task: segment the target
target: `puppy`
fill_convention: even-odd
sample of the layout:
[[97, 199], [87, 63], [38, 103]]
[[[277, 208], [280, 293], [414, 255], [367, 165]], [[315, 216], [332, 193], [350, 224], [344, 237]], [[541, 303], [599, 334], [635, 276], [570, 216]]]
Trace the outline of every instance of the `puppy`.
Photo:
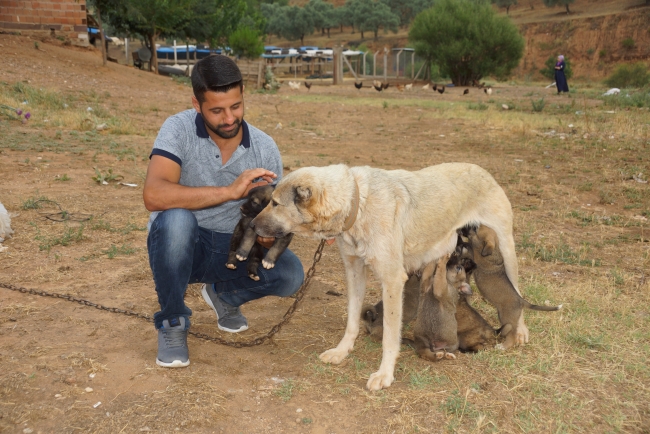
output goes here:
[[14, 232], [11, 227], [11, 219], [9, 214], [5, 207], [0, 202], [0, 243], [4, 242], [5, 238], [9, 238]]
[[424, 268], [420, 287], [421, 292], [417, 318], [414, 329], [414, 346], [419, 356], [430, 361], [435, 361], [443, 358], [455, 359], [453, 352], [457, 350], [459, 346], [457, 332], [456, 309], [460, 294], [471, 294], [471, 290], [466, 281], [466, 275], [457, 255], [452, 256], [448, 254], [438, 260], [437, 264], [431, 263]]
[[285, 251], [293, 237], [292, 233], [276, 238], [272, 246], [264, 257], [264, 250], [262, 245], [256, 242], [257, 236], [251, 222], [270, 202], [274, 186], [268, 185], [250, 189], [247, 201], [240, 208], [242, 217], [236, 227], [231, 240], [228, 258], [226, 266], [231, 269], [236, 269], [237, 260], [242, 261], [248, 259], [247, 270], [250, 278], [257, 281], [260, 279], [256, 272], [261, 262], [265, 269], [273, 268], [280, 255]]
[[504, 264], [504, 260], [499, 247], [499, 241], [495, 231], [484, 225], [477, 228], [472, 228], [467, 231], [471, 249], [466, 253], [470, 253], [478, 268], [473, 273], [477, 287], [485, 299], [497, 308], [499, 319], [502, 326], [500, 334], [505, 337], [505, 341], [501, 345], [503, 349], [507, 349], [515, 345], [517, 330], [523, 323], [523, 308], [541, 311], [556, 311], [562, 308], [562, 305], [556, 306], [545, 306], [533, 305], [521, 297], [507, 276]]
[[[416, 318], [418, 309], [420, 294], [420, 280], [417, 274], [412, 274], [405, 284], [403, 295], [403, 307], [402, 324], [406, 325]], [[381, 342], [383, 337], [383, 301], [379, 301], [376, 305], [365, 305], [362, 309], [361, 319], [372, 340], [376, 342]]]

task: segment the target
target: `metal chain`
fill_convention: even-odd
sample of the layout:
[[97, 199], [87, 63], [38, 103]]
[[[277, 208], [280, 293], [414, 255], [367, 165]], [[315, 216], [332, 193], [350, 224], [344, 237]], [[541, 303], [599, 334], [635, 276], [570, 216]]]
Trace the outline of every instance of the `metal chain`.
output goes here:
[[[289, 321], [303, 298], [316, 270], [316, 264], [321, 260], [322, 254], [325, 244], [325, 240], [322, 240], [314, 253], [313, 263], [307, 272], [303, 283], [295, 295], [295, 300], [284, 315], [282, 320], [270, 329], [266, 334], [248, 341], [229, 341], [202, 333], [190, 331], [188, 333], [198, 338], [228, 346], [237, 348], [250, 347], [260, 345], [271, 338], [274, 335]], [[119, 308], [106, 306], [69, 295], [19, 287], [11, 284], [0, 282], [0, 287], [26, 294], [58, 298], [77, 303], [87, 306], [110, 312], [117, 313], [144, 319], [150, 322], [154, 321], [152, 316]]]

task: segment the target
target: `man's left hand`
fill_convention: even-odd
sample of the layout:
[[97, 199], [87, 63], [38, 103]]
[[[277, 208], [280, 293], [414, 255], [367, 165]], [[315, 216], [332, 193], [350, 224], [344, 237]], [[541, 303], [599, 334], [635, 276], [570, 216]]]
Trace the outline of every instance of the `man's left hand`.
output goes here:
[[274, 237], [265, 237], [257, 236], [257, 242], [267, 249], [270, 249], [274, 243], [275, 239]]

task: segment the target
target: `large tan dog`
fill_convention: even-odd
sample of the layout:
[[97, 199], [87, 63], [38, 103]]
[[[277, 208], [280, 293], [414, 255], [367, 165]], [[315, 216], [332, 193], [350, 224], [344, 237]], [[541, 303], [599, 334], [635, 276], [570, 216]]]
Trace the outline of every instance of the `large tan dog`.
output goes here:
[[[271, 202], [252, 222], [258, 235], [269, 237], [281, 237], [289, 233], [321, 239], [336, 238], [345, 267], [348, 287], [348, 315], [346, 331], [338, 346], [320, 355], [321, 361], [340, 364], [353, 348], [359, 329], [360, 314], [366, 289], [366, 269], [370, 268], [382, 284], [382, 297], [384, 304], [384, 325], [382, 361], [378, 371], [372, 374], [367, 383], [368, 390], [378, 390], [390, 386], [394, 380], [394, 368], [400, 349], [402, 305], [402, 291], [408, 274], [456, 249], [457, 229], [469, 224], [491, 226], [497, 233], [508, 277], [516, 289], [518, 280], [518, 268], [512, 231], [512, 211], [510, 203], [504, 192], [491, 175], [479, 166], [463, 163], [446, 163], [413, 172], [401, 170], [388, 171], [369, 167], [350, 167], [343, 165], [301, 168], [290, 173], [279, 182], [273, 194]], [[517, 328], [520, 342], [527, 341], [528, 333], [525, 327]]]

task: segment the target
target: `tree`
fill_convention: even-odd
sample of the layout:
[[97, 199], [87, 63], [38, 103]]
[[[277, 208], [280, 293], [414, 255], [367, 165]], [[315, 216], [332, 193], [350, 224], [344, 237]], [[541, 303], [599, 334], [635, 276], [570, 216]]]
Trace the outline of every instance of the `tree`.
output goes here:
[[281, 36], [288, 40], [293, 40], [300, 39], [302, 45], [304, 45], [304, 36], [313, 33], [314, 29], [314, 20], [312, 15], [304, 8], [296, 6], [284, 6], [281, 11], [282, 13], [286, 14], [287, 24], [281, 31], [280, 36]]
[[509, 14], [509, 10], [512, 5], [517, 5], [517, 0], [492, 0], [492, 2], [496, 4], [498, 8], [505, 8], [507, 13], [508, 16]]
[[265, 31], [269, 36], [274, 35], [280, 37], [284, 28], [285, 28], [289, 25], [287, 17], [283, 11], [284, 7], [276, 3], [264, 3], [260, 5], [260, 10], [266, 21]]
[[[544, 77], [551, 79], [555, 79], [555, 65], [557, 60], [557, 56], [550, 56], [545, 62], [545, 68], [541, 69], [540, 72]], [[565, 58], [565, 64], [564, 73], [566, 78], [569, 79], [572, 77], [572, 71], [571, 64], [569, 59]]]
[[563, 4], [566, 8], [566, 10], [567, 14], [571, 13], [569, 9], [569, 4], [571, 4], [575, 2], [575, 0], [543, 0], [544, 4], [548, 7], [562, 6]]
[[419, 14], [414, 20], [409, 32], [409, 40], [413, 45], [418, 55], [439, 67], [441, 75], [450, 77], [455, 85], [465, 85], [489, 75], [506, 78], [517, 65], [523, 55], [524, 40], [516, 26], [506, 17], [498, 16], [487, 1], [475, 0], [437, 0], [433, 7]]
[[[359, 9], [363, 11], [358, 18], [359, 28], [362, 33], [362, 39], [365, 30], [374, 32], [374, 39], [376, 40], [378, 36], [378, 31], [380, 27], [386, 32], [389, 30], [396, 34], [400, 23], [399, 17], [393, 13], [385, 3], [379, 2], [374, 2], [371, 0], [360, 0], [362, 7]], [[369, 11], [367, 8], [369, 5]]]
[[327, 29], [327, 36], [330, 37], [330, 28], [339, 26], [339, 17], [336, 13], [333, 5], [322, 0], [310, 0], [305, 6], [305, 8], [313, 17], [315, 28], [321, 29], [323, 35]]
[[380, 0], [387, 5], [388, 5], [392, 12], [399, 17], [401, 27], [408, 27], [408, 26], [416, 15], [432, 6], [435, 0]]
[[229, 38], [229, 46], [235, 55], [249, 59], [254, 59], [259, 57], [264, 52], [263, 37], [257, 30], [244, 26], [234, 31]]

